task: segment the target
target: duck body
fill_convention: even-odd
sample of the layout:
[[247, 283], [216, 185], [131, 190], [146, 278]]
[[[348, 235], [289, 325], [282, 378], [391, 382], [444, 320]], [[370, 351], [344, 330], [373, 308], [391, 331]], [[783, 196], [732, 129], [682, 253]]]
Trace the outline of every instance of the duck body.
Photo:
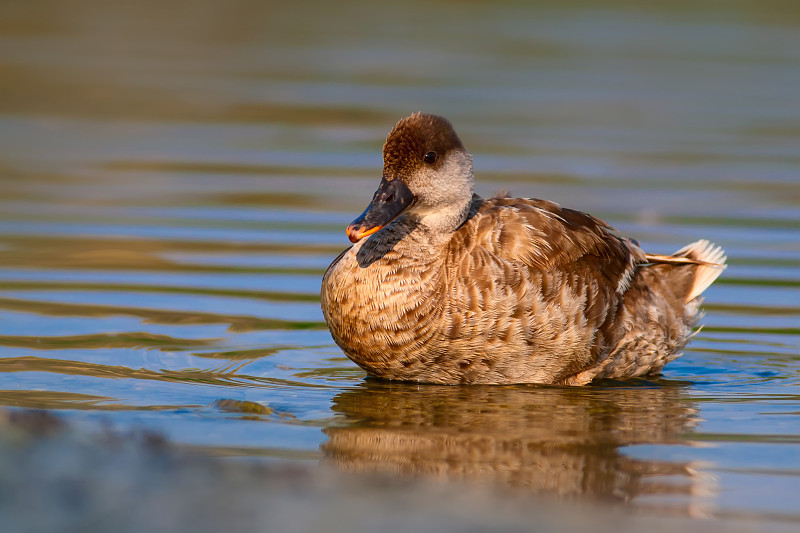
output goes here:
[[322, 310], [333, 338], [348, 357], [374, 377], [445, 384], [472, 383], [536, 383], [582, 385], [599, 378], [625, 378], [658, 373], [687, 343], [695, 326], [702, 292], [718, 275], [725, 260], [721, 250], [702, 240], [669, 256], [648, 255], [633, 241], [620, 236], [612, 227], [589, 215], [544, 200], [501, 197], [482, 199], [472, 193], [472, 161], [447, 120], [432, 115], [416, 114], [401, 121], [391, 132], [384, 148], [384, 177], [369, 208], [347, 230], [354, 244], [333, 262], [323, 277], [321, 294]]

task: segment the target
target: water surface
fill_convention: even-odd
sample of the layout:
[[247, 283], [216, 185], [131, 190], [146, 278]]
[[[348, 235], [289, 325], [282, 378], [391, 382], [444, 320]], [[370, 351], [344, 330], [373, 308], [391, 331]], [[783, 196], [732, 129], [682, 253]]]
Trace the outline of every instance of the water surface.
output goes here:
[[[74, 3], [5, 1], [0, 8], [0, 318], [0, 405], [58, 410], [63, 416], [159, 430], [182, 446], [224, 456], [319, 462], [349, 471], [375, 471], [520, 487], [548, 496], [614, 502], [645, 512], [748, 519], [757, 527], [800, 520], [796, 504], [800, 483], [800, 177], [800, 9], [785, 2], [740, 2], [720, 4], [611, 2], [606, 4], [413, 2], [390, 7], [369, 3], [293, 5], [243, 1], [137, 5], [83, 0]], [[668, 253], [702, 237], [724, 246], [731, 266], [707, 293], [705, 326], [685, 352], [658, 380], [599, 384], [581, 389], [524, 386], [439, 388], [368, 381], [331, 341], [319, 309], [319, 284], [327, 264], [348, 244], [343, 227], [363, 209], [380, 178], [382, 140], [397, 118], [421, 109], [450, 117], [475, 160], [479, 194], [506, 188], [516, 195], [547, 198], [605, 219], [655, 253]]]

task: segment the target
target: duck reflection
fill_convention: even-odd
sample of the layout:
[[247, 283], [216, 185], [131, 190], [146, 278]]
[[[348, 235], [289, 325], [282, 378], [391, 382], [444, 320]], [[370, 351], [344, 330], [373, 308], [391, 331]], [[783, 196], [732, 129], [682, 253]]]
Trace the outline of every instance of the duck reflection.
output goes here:
[[[368, 380], [357, 388], [335, 396], [332, 410], [343, 416], [347, 425], [324, 430], [329, 439], [323, 446], [325, 461], [347, 471], [405, 474], [449, 480], [473, 480], [531, 489], [564, 497], [587, 496], [625, 500], [646, 492], [669, 493], [693, 492], [691, 464], [637, 461], [620, 453], [620, 446], [644, 443], [670, 443], [691, 431], [696, 422], [696, 410], [683, 398], [681, 385], [586, 387], [481, 386], [461, 387], [399, 384]], [[652, 480], [644, 481], [651, 476], [663, 476]]]

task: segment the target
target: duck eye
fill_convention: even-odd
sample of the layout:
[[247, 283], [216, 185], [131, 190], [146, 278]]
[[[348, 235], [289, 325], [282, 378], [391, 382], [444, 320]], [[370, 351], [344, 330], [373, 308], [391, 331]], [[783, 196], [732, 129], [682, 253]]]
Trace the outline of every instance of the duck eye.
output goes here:
[[425, 154], [424, 159], [425, 163], [430, 164], [431, 164], [435, 163], [437, 159], [437, 155], [436, 152], [432, 151]]

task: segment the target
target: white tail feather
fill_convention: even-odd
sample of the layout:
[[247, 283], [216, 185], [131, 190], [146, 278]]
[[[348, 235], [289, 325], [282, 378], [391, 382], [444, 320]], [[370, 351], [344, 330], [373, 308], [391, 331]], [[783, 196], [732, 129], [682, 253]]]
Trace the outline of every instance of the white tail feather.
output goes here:
[[681, 256], [688, 257], [702, 263], [697, 268], [693, 285], [685, 301], [689, 302], [704, 292], [726, 267], [726, 262], [727, 258], [722, 248], [713, 244], [707, 240], [699, 240], [675, 252], [674, 256]]

